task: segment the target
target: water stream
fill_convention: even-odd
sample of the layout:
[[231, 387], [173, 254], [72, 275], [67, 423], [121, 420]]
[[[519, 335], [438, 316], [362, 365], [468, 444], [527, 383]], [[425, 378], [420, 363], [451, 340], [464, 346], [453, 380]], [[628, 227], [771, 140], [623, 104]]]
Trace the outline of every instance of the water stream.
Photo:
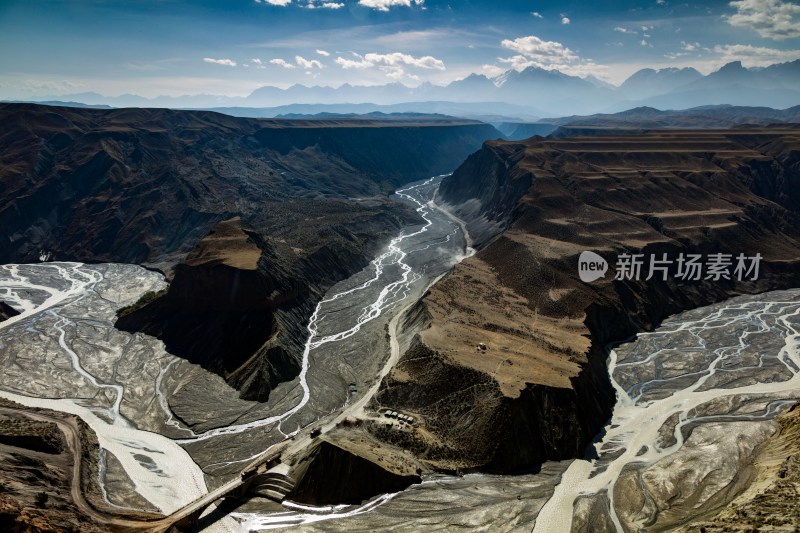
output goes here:
[[[774, 418], [784, 408], [800, 399], [800, 289], [741, 297], [672, 317], [653, 333], [643, 333], [634, 341], [610, 350], [608, 367], [617, 400], [612, 419], [596, 448], [600, 458], [592, 461], [576, 460], [569, 466], [554, 494], [536, 519], [534, 532], [568, 531], [588, 520], [606, 520], [618, 531], [637, 530], [659, 519], [659, 512], [681, 505], [702, 509], [703, 504], [735, 482], [735, 475], [751, 457], [754, 448], [765, 435], [754, 430], [757, 423]], [[607, 517], [580, 517], [573, 523], [573, 514], [581, 498], [592, 498], [602, 496]], [[618, 481], [634, 472], [645, 503], [631, 503]], [[728, 443], [728, 439], [738, 439], [734, 450]], [[680, 476], [689, 477], [685, 485]]]
[[[143, 292], [164, 288], [162, 276], [133, 265], [58, 263], [0, 266], [0, 298], [23, 313], [0, 324], [0, 362], [7, 371], [0, 381], [0, 396], [22, 404], [72, 413], [86, 421], [97, 434], [101, 447], [118, 459], [139, 494], [166, 514], [208, 492], [203, 472], [182, 445], [201, 443], [211, 438], [230, 440], [264, 427], [286, 437], [280, 423], [303, 411], [318, 392], [310, 378], [320, 357], [336, 357], [336, 347], [361, 343], [360, 338], [376, 334], [372, 322], [385, 324], [404, 302], [420, 297], [432, 281], [472, 251], [461, 224], [432, 203], [441, 176], [407, 186], [396, 193], [399, 199], [412, 205], [425, 223], [401, 231], [365, 270], [332, 288], [320, 301], [310, 319], [300, 374], [294, 386], [303, 391], [295, 404], [275, 415], [195, 433], [175, 419], [169, 405], [165, 381], [176, 367], [188, 364], [166, 353], [161, 342], [141, 334], [132, 335], [113, 329], [116, 308], [133, 303]], [[370, 511], [392, 496], [385, 496], [363, 506], [334, 511], [333, 516], [357, 514]], [[300, 516], [307, 510], [289, 508], [285, 513]], [[104, 453], [101, 457], [100, 473], [105, 473]], [[288, 523], [304, 520], [287, 517]]]

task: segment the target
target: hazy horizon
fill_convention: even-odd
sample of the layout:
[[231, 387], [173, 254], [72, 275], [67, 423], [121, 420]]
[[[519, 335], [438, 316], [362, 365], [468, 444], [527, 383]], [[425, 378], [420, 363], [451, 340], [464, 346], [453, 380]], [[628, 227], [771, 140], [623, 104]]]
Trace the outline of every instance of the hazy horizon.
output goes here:
[[270, 0], [138, 2], [134, 4], [113, 0], [23, 2], [12, 0], [0, 5], [0, 43], [7, 52], [0, 60], [0, 99], [29, 99], [93, 92], [108, 96], [131, 94], [146, 97], [197, 95], [244, 97], [259, 87], [378, 85], [397, 82], [412, 88], [426, 83], [442, 86], [476, 73], [492, 77], [531, 66], [581, 77], [591, 76], [616, 85], [641, 68], [693, 67], [705, 75], [732, 61], [742, 61], [745, 67], [763, 66], [800, 59], [800, 4], [778, 0], [750, 0], [679, 3], [666, 0], [590, 5], [579, 2], [507, 2], [415, 0]]

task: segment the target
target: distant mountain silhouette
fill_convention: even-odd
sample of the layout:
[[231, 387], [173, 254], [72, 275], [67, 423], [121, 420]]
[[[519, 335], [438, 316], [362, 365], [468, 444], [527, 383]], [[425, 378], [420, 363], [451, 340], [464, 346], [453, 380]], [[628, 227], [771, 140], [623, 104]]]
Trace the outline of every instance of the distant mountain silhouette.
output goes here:
[[260, 87], [246, 97], [230, 97], [210, 95], [146, 98], [134, 95], [108, 97], [93, 93], [84, 93], [54, 96], [47, 99], [120, 107], [223, 108], [257, 108], [293, 105], [346, 105], [351, 107], [335, 110], [342, 113], [361, 112], [356, 108], [364, 104], [383, 105], [403, 105], [396, 112], [432, 112], [419, 104], [430, 102], [483, 104], [483, 115], [507, 115], [502, 106], [514, 105], [521, 111], [513, 115], [520, 119], [522, 115], [555, 116], [619, 111], [633, 107], [646, 106], [662, 109], [686, 109], [706, 105], [766, 106], [785, 108], [800, 104], [800, 60], [763, 67], [745, 68], [740, 61], [731, 62], [706, 76], [692, 68], [640, 69], [617, 87], [591, 76], [583, 78], [558, 71], [532, 67], [520, 71], [510, 70], [494, 78], [479, 74], [473, 74], [444, 86], [425, 83], [412, 88], [397, 82], [374, 86], [342, 85], [338, 87], [293, 85], [285, 89], [271, 86]]
[[666, 68], [658, 70], [647, 68], [638, 71], [632, 75], [620, 86], [620, 90], [631, 99], [638, 100], [665, 93], [702, 78], [702, 74], [694, 68]]

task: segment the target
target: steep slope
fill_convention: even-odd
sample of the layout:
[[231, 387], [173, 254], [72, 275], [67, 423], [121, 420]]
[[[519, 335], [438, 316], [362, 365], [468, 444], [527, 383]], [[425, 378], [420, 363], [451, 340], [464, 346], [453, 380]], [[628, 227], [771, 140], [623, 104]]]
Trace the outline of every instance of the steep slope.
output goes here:
[[384, 195], [398, 184], [450, 171], [485, 139], [501, 137], [490, 125], [471, 122], [385, 122], [370, 120], [263, 120], [236, 118], [209, 112], [150, 109], [97, 110], [0, 103], [0, 120], [5, 125], [0, 136], [0, 232], [0, 262], [36, 261], [44, 249], [55, 259], [145, 262], [168, 266], [187, 253], [218, 222], [240, 214], [248, 223], [261, 212], [292, 213], [289, 202], [303, 197], [321, 202], [317, 208], [325, 211], [325, 200]]
[[[394, 370], [384, 381], [375, 404], [420, 416], [425, 429], [401, 444], [440, 468], [477, 468], [505, 472], [537, 467], [542, 461], [580, 456], [610, 415], [615, 396], [607, 380], [604, 346], [655, 326], [667, 315], [741, 294], [800, 285], [800, 211], [795, 192], [800, 182], [800, 129], [735, 131], [652, 131], [641, 135], [534, 139], [524, 142], [489, 142], [442, 184], [439, 197], [483, 232], [478, 234], [479, 254], [462, 262], [424, 298], [405, 333], [407, 350]], [[676, 259], [680, 253], [763, 255], [758, 279], [679, 281], [674, 263], [666, 280], [646, 281], [647, 262], [641, 279], [614, 280], [616, 258], [624, 252]], [[603, 279], [584, 284], [578, 277], [578, 257], [585, 249], [601, 254], [612, 267]]]
[[266, 401], [274, 386], [297, 376], [307, 332], [305, 326], [317, 302], [329, 287], [367, 265], [377, 252], [377, 248], [398, 232], [401, 227], [416, 220], [407, 212], [386, 204], [362, 205], [352, 202], [328, 202], [322, 210], [318, 201], [294, 203], [294, 212], [275, 220], [268, 214], [257, 218], [253, 227], [236, 218], [219, 223], [175, 269], [174, 278], [165, 295], [120, 316], [115, 326], [123, 330], [144, 332], [164, 340], [169, 352], [182, 357], [224, 377], [246, 399]]
[[399, 183], [450, 171], [485, 139], [501, 135], [490, 125], [437, 117], [434, 121], [326, 120], [264, 120], [236, 118], [214, 113], [155, 109], [100, 110], [0, 104], [4, 129], [0, 136], [0, 224], [0, 262], [36, 261], [44, 253], [52, 260], [109, 261], [151, 264], [175, 276], [166, 294], [153, 295], [122, 314], [118, 326], [129, 331], [144, 331], [163, 339], [169, 350], [225, 377], [247, 399], [265, 400], [276, 383], [296, 377], [305, 336], [304, 326], [315, 304], [327, 288], [364, 267], [382, 244], [405, 225], [418, 220], [413, 211], [387, 199]]
[[382, 464], [380, 454], [368, 454], [362, 449], [352, 451], [340, 443], [332, 443], [326, 440], [322, 440], [316, 444], [295, 469], [294, 473], [298, 478], [298, 483], [289, 496], [294, 501], [316, 505], [337, 504], [347, 503], [356, 504], [382, 493], [398, 492], [421, 480], [418, 474], [411, 470]]
[[552, 133], [558, 127], [554, 124], [545, 122], [535, 123], [528, 123], [524, 122], [516, 123], [512, 122], [498, 124], [497, 127], [501, 132], [505, 134], [507, 140], [521, 140], [526, 139], [535, 135], [546, 136]]
[[19, 314], [19, 312], [4, 302], [0, 301], [0, 322], [1, 322]]

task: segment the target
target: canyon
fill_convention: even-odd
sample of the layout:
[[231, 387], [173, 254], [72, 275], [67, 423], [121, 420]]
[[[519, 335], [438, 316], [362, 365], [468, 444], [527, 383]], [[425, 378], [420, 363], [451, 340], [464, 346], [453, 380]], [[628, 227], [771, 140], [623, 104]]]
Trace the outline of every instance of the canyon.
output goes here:
[[[0, 115], [7, 127], [0, 139], [0, 181], [9, 199], [0, 210], [3, 231], [1, 263], [36, 261], [43, 256], [51, 260], [130, 262], [160, 269], [175, 281], [161, 299], [140, 310], [129, 309], [118, 325], [124, 329], [145, 331], [165, 340], [169, 350], [225, 377], [246, 399], [265, 400], [277, 383], [296, 376], [304, 339], [303, 324], [326, 289], [367, 265], [382, 243], [403, 226], [415, 220], [413, 212], [386, 197], [397, 185], [450, 170], [485, 139], [501, 136], [491, 125], [462, 120], [402, 121], [346, 120], [286, 121], [235, 118], [215, 113], [125, 109], [106, 111], [2, 103]], [[237, 233], [241, 239], [214, 237]], [[237, 340], [229, 351], [227, 345], [234, 336]]]
[[[100, 504], [127, 513], [168, 513], [238, 478], [245, 467], [267, 450], [280, 450], [279, 464], [267, 473], [285, 477], [286, 494], [225, 499], [202, 523], [209, 531], [301, 526], [306, 530], [441, 529], [460, 524], [483, 530], [542, 530], [569, 512], [576, 530], [688, 526], [664, 508], [671, 494], [651, 488], [644, 503], [631, 496], [630, 485], [706, 460], [696, 450], [709, 442], [726, 451], [721, 418], [729, 415], [750, 448], [724, 467], [748, 480], [774, 478], [774, 472], [745, 476], [747, 462], [779, 444], [794, 389], [795, 292], [771, 292], [800, 286], [800, 129], [791, 125], [710, 130], [572, 131], [570, 135], [502, 142], [493, 127], [473, 122], [380, 122], [350, 119], [293, 121], [237, 119], [211, 113], [156, 110], [88, 110], [2, 105], [16, 136], [4, 135], [0, 178], [12, 199], [0, 211], [4, 225], [0, 336], [3, 397], [31, 408], [77, 414], [98, 437]], [[647, 451], [620, 445], [645, 439], [628, 420], [651, 402], [695, 392], [682, 376], [701, 373], [703, 385], [719, 372], [706, 358], [659, 359], [668, 349], [647, 343], [677, 331], [713, 332], [715, 315], [739, 312], [726, 329], [751, 333], [706, 338], [709, 346], [753, 343], [752, 350], [773, 353], [768, 364], [751, 365], [746, 349], [719, 359], [739, 366], [746, 384], [714, 382], [710, 390], [751, 386], [752, 399], [723, 405], [698, 403], [673, 429], [677, 446], [649, 442]], [[623, 252], [652, 257], [718, 253], [762, 258], [757, 277], [681, 281], [673, 264], [663, 280], [618, 276]], [[751, 484], [722, 479], [715, 486], [722, 496], [701, 501], [706, 527]], [[592, 250], [614, 268], [591, 284], [579, 279], [578, 257]], [[643, 393], [667, 368], [674, 373], [652, 398]], [[763, 340], [747, 329], [756, 318], [770, 325]], [[597, 488], [593, 494], [575, 494], [570, 479]], [[676, 453], [672, 467], [658, 453]], [[636, 343], [608, 349], [639, 334]], [[690, 355], [703, 348], [686, 344]]]
[[[463, 219], [480, 252], [462, 262], [421, 301], [409, 333], [409, 347], [376, 396], [376, 402], [432, 419], [432, 437], [408, 439], [400, 444], [428, 458], [440, 468], [509, 473], [535, 469], [545, 461], [579, 457], [610, 417], [615, 398], [606, 369], [606, 345], [652, 329], [669, 315], [737, 295], [798, 286], [800, 247], [796, 191], [798, 175], [798, 129], [779, 130], [683, 131], [651, 131], [638, 135], [575, 136], [562, 139], [533, 139], [523, 142], [489, 142], [442, 183], [436, 199]], [[667, 280], [615, 279], [612, 273], [590, 285], [578, 279], [578, 257], [583, 250], [593, 250], [614, 266], [616, 254], [625, 252], [676, 256], [681, 253], [763, 254], [759, 280], [680, 281], [671, 276]]]

